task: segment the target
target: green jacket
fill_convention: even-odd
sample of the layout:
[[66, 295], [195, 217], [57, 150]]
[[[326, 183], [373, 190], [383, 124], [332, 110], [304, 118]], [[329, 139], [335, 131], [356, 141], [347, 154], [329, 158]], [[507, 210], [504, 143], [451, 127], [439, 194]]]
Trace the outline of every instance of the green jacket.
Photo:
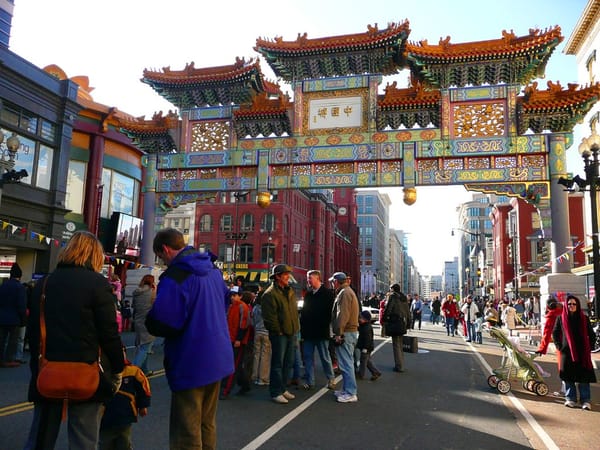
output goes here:
[[265, 327], [270, 334], [292, 336], [297, 334], [300, 328], [297, 301], [295, 293], [291, 287], [282, 288], [274, 281], [265, 291], [262, 296], [261, 303], [263, 319]]

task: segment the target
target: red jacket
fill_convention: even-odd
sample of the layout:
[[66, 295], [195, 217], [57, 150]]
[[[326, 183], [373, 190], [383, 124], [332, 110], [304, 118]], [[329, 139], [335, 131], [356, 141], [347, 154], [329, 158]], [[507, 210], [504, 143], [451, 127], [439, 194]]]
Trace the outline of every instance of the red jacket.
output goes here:
[[445, 317], [453, 318], [457, 318], [459, 317], [459, 313], [457, 303], [454, 301], [446, 301], [448, 300], [444, 301], [441, 307], [443, 313]]
[[541, 340], [537, 350], [536, 351], [537, 353], [546, 354], [548, 346], [552, 341], [552, 334], [557, 318], [561, 315], [562, 311], [562, 303], [557, 303], [557, 307], [553, 309], [547, 309], [545, 317], [544, 327]]
[[230, 337], [231, 342], [240, 341], [241, 344], [247, 344], [249, 339], [248, 329], [250, 322], [250, 310], [247, 304], [240, 300], [234, 300], [233, 297], [231, 303], [228, 309], [227, 319]]

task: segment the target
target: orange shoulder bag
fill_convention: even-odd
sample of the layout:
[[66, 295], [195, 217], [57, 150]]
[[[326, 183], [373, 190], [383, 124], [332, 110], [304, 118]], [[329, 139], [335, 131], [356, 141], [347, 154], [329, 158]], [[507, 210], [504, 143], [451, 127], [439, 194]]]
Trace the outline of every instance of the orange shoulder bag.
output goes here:
[[66, 415], [66, 409], [69, 401], [84, 401], [90, 399], [95, 393], [98, 388], [100, 379], [100, 367], [97, 360], [92, 363], [61, 361], [50, 361], [46, 359], [46, 331], [44, 310], [45, 302], [46, 277], [43, 282], [40, 304], [40, 342], [39, 371], [37, 379], [37, 388], [41, 396], [50, 400], [63, 400], [63, 420]]

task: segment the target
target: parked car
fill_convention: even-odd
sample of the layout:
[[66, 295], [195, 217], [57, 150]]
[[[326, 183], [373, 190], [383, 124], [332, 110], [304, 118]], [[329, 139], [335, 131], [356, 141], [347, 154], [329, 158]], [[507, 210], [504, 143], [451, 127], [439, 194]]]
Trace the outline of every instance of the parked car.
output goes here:
[[362, 312], [366, 310], [370, 312], [371, 316], [371, 323], [374, 323], [379, 321], [379, 308], [377, 308], [369, 306], [364, 306], [363, 304], [362, 308]]

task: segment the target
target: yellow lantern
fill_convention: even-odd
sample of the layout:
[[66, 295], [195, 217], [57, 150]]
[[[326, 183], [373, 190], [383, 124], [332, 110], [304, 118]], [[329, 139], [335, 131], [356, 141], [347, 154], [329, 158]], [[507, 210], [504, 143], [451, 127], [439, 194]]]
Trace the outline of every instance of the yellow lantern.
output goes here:
[[404, 199], [403, 200], [406, 205], [412, 205], [416, 202], [417, 198], [417, 195], [416, 188], [413, 187], [403, 188], [404, 195]]
[[271, 196], [270, 192], [260, 192], [257, 194], [257, 198], [256, 202], [258, 206], [262, 208], [266, 208], [270, 206], [271, 200]]

